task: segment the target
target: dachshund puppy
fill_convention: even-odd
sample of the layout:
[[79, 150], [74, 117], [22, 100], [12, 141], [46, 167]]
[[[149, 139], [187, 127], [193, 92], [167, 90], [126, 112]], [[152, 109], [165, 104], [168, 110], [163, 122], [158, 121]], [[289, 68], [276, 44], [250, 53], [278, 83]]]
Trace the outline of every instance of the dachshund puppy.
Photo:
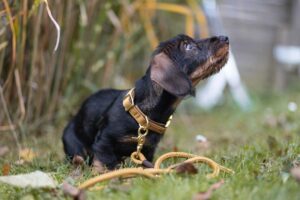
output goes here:
[[[228, 37], [222, 36], [199, 40], [195, 40], [185, 35], [180, 35], [167, 41], [161, 43], [154, 52], [150, 61], [149, 67], [144, 76], [137, 80], [135, 84], [133, 102], [147, 118], [160, 124], [166, 124], [169, 118], [174, 112], [180, 101], [187, 95], [193, 95], [194, 89], [198, 82], [219, 71], [225, 64], [228, 58], [229, 42]], [[136, 150], [137, 142], [126, 142], [126, 138], [136, 137], [139, 125], [134, 117], [124, 109], [123, 100], [129, 90], [104, 89], [97, 92], [85, 100], [77, 114], [69, 123], [65, 129], [63, 135], [64, 150], [67, 156], [71, 160], [87, 160], [100, 170], [102, 166], [112, 169], [116, 168], [123, 160]], [[152, 161], [155, 150], [163, 135], [157, 131], [149, 130], [142, 152], [149, 161]]]

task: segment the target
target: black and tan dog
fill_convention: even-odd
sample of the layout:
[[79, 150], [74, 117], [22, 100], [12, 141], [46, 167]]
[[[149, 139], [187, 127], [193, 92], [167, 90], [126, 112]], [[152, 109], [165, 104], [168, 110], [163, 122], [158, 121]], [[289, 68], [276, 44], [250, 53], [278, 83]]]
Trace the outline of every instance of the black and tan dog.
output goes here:
[[[109, 89], [101, 90], [91, 96], [84, 102], [76, 116], [72, 119], [64, 130], [63, 139], [64, 149], [66, 154], [69, 159], [77, 160], [90, 158], [99, 169], [100, 162], [109, 169], [113, 169], [126, 157], [136, 150], [137, 143], [126, 142], [126, 138], [137, 136], [137, 132], [139, 125], [137, 118], [141, 117], [145, 122], [145, 117], [150, 120], [153, 125], [146, 138], [146, 142], [142, 150], [147, 159], [151, 161], [158, 143], [162, 137], [165, 130], [164, 126], [175, 110], [178, 104], [185, 96], [193, 94], [194, 88], [199, 81], [206, 78], [220, 70], [228, 60], [229, 39], [224, 36], [214, 37], [201, 40], [195, 40], [185, 35], [178, 35], [177, 37], [161, 43], [154, 52], [148, 69], [145, 75], [135, 83], [134, 92], [132, 89], [130, 95], [127, 95], [129, 90], [121, 90]], [[133, 109], [129, 112], [133, 105], [125, 105], [124, 98], [129, 98], [129, 103], [134, 104], [137, 110]]]

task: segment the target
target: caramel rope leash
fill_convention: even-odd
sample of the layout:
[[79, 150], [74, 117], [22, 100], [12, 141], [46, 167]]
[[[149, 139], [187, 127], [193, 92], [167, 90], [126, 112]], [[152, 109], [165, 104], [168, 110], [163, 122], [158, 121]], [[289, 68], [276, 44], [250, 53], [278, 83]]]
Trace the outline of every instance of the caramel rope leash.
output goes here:
[[[86, 181], [79, 185], [79, 189], [87, 189], [95, 185], [95, 184], [119, 177], [124, 178], [142, 176], [149, 178], [157, 178], [161, 174], [171, 173], [175, 171], [174, 168], [183, 163], [204, 163], [208, 165], [213, 171], [212, 173], [207, 175], [207, 178], [213, 178], [218, 176], [221, 170], [222, 172], [234, 174], [234, 171], [221, 165], [210, 159], [205, 157], [187, 153], [183, 152], [169, 152], [159, 157], [156, 161], [153, 168], [148, 168], [144, 169], [140, 167], [134, 168], [125, 168], [113, 171], [97, 176]], [[166, 168], [160, 168], [162, 163], [169, 158], [187, 158], [184, 162], [172, 165]], [[140, 160], [136, 163], [140, 165]], [[142, 152], [139, 154], [143, 156]], [[133, 158], [132, 160], [134, 163], [135, 161]], [[137, 153], [136, 151], [132, 154]]]
[[[110, 180], [116, 178], [127, 178], [131, 177], [143, 176], [149, 178], [153, 178], [159, 177], [160, 174], [172, 173], [176, 167], [184, 163], [204, 163], [208, 165], [213, 171], [212, 173], [207, 175], [207, 178], [213, 178], [218, 176], [221, 170], [222, 172], [234, 174], [234, 171], [221, 165], [210, 159], [205, 157], [187, 153], [183, 152], [171, 152], [164, 154], [157, 159], [154, 165], [145, 158], [141, 151], [145, 142], [145, 138], [148, 133], [148, 128], [140, 125], [138, 132], [137, 140], [138, 142], [137, 146], [137, 150], [131, 154], [131, 159], [134, 163], [138, 165], [142, 165], [149, 168], [143, 169], [142, 167], [132, 168], [125, 168], [113, 171], [97, 176], [86, 181], [79, 185], [79, 189], [86, 189], [93, 186], [98, 183]], [[174, 164], [166, 168], [160, 168], [161, 164], [166, 160], [172, 158], [184, 158], [188, 159], [181, 163]], [[103, 187], [99, 188], [103, 190]]]

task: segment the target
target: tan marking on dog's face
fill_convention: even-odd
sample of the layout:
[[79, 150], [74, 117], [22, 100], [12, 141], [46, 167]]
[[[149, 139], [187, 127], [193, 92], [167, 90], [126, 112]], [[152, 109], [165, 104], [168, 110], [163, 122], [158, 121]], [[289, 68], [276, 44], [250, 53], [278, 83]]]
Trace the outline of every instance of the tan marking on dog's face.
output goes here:
[[203, 64], [198, 66], [197, 68], [190, 76], [191, 81], [193, 86], [197, 85], [199, 82], [200, 81], [216, 73], [221, 70], [221, 69], [226, 63], [228, 59], [229, 51], [229, 45], [227, 44], [225, 44], [214, 53], [213, 55], [209, 56], [207, 60]]

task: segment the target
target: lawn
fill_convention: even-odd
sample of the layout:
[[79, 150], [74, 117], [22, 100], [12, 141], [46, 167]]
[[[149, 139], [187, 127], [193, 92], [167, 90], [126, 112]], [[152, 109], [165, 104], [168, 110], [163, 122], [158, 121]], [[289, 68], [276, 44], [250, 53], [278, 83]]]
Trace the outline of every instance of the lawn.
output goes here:
[[[233, 175], [221, 173], [218, 178], [208, 179], [204, 176], [210, 171], [206, 165], [197, 165], [199, 174], [194, 175], [171, 174], [163, 176], [155, 180], [140, 178], [124, 180], [116, 180], [100, 184], [108, 186], [99, 191], [86, 191], [87, 199], [191, 199], [199, 192], [204, 192], [213, 184], [224, 178], [225, 183], [219, 188], [213, 192], [212, 199], [290, 199], [299, 199], [300, 194], [299, 190], [300, 186], [290, 174], [290, 168], [300, 166], [300, 109], [293, 112], [288, 109], [289, 102], [296, 102], [300, 106], [300, 93], [295, 90], [277, 94], [253, 95], [254, 103], [253, 109], [246, 113], [239, 110], [232, 102], [230, 97], [224, 98], [225, 106], [221, 106], [210, 112], [206, 112], [196, 109], [191, 100], [186, 101], [177, 112], [171, 125], [157, 151], [156, 156], [173, 150], [184, 151], [206, 156], [227, 167], [237, 172]], [[38, 154], [32, 162], [24, 163], [17, 163], [18, 158], [15, 146], [8, 133], [2, 133], [0, 146], [8, 145], [10, 152], [0, 158], [0, 167], [9, 166], [9, 175], [30, 172], [39, 170], [50, 173], [57, 182], [61, 183], [65, 180], [76, 185], [93, 176], [89, 167], [84, 167], [81, 172], [74, 175], [74, 167], [64, 161], [62, 146], [60, 139], [63, 127], [67, 120], [63, 120], [57, 125], [44, 127], [42, 133], [36, 134], [32, 133], [22, 138], [22, 145], [32, 149]], [[19, 189], [0, 183], [0, 199], [65, 199], [64, 194], [60, 188], [53, 190]], [[203, 135], [208, 139], [208, 143], [200, 143], [195, 140], [197, 134]], [[134, 166], [129, 161], [125, 165]]]

